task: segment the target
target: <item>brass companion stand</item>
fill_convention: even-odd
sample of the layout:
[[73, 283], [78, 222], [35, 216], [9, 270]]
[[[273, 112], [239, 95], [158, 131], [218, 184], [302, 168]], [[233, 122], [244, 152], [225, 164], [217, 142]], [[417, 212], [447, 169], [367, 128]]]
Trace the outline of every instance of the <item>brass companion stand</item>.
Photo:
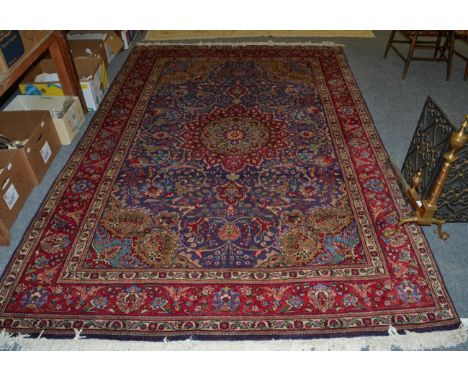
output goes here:
[[413, 175], [411, 188], [406, 184], [405, 190], [411, 203], [415, 209], [414, 216], [403, 218], [396, 225], [395, 230], [399, 231], [402, 225], [408, 223], [415, 223], [428, 226], [433, 224], [437, 224], [437, 233], [442, 240], [447, 240], [450, 235], [446, 232], [442, 231], [442, 226], [446, 220], [435, 218], [434, 215], [437, 210], [437, 202], [448, 176], [453, 163], [457, 160], [457, 152], [462, 149], [468, 140], [468, 115], [466, 115], [463, 123], [459, 131], [453, 131], [450, 137], [450, 150], [443, 154], [443, 163], [436, 180], [431, 189], [428, 199], [420, 201], [420, 195], [417, 191], [422, 181], [422, 171], [420, 170]]

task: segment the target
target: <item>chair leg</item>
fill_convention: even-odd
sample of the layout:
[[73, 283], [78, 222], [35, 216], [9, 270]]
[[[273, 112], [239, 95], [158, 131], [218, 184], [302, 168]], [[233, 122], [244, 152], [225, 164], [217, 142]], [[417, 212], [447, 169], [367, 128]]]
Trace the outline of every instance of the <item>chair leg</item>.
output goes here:
[[464, 80], [465, 82], [468, 78], [468, 63], [467, 61], [465, 68], [464, 76]]
[[455, 40], [455, 33], [452, 31], [450, 31], [447, 37], [448, 41], [448, 45], [449, 53], [448, 51], [447, 71], [446, 80], [448, 81], [450, 80], [452, 65], [454, 48]]
[[390, 50], [390, 46], [392, 45], [393, 40], [395, 37], [395, 35], [396, 31], [392, 31], [392, 33], [390, 33], [390, 36], [388, 40], [387, 45], [385, 49], [384, 58], [387, 57], [388, 51]]
[[406, 79], [406, 75], [413, 55], [417, 40], [419, 32], [416, 32], [412, 39], [410, 47], [408, 53], [407, 58], [405, 62], [405, 66], [403, 72], [402, 79]]
[[390, 35], [389, 40], [388, 40], [384, 55], [384, 58], [387, 57], [388, 52], [393, 41], [394, 37], [397, 31], [393, 30]]
[[439, 52], [441, 49], [440, 45], [443, 32], [441, 31], [439, 31], [437, 37], [435, 49], [433, 58], [437, 58], [437, 56]]

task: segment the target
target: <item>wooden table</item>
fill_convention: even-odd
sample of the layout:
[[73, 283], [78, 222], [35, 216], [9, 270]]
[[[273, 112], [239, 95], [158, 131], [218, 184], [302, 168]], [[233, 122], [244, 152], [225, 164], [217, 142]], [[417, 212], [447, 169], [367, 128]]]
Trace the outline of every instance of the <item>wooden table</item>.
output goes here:
[[0, 75], [0, 97], [25, 73], [38, 58], [48, 50], [55, 66], [64, 94], [70, 96], [75, 96], [79, 97], [82, 106], [85, 113], [87, 112], [87, 107], [82, 93], [79, 79], [69, 48], [67, 39], [61, 31], [50, 31], [32, 50], [27, 53], [10, 68], [9, 72]]

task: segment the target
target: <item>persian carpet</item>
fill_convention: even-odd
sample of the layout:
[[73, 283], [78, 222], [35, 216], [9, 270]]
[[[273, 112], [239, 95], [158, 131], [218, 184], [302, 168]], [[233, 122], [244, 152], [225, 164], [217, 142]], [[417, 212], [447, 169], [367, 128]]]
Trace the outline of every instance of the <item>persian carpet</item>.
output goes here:
[[8, 331], [68, 335], [81, 328], [86, 336], [133, 338], [158, 338], [170, 336], [228, 337], [304, 337], [386, 333], [390, 325], [400, 329], [422, 330], [452, 328], [460, 322], [426, 241], [417, 225], [407, 225], [397, 234], [393, 227], [408, 206], [388, 165], [385, 151], [340, 47], [141, 47], [132, 52], [75, 152], [55, 182], [2, 277], [0, 288], [0, 327]]

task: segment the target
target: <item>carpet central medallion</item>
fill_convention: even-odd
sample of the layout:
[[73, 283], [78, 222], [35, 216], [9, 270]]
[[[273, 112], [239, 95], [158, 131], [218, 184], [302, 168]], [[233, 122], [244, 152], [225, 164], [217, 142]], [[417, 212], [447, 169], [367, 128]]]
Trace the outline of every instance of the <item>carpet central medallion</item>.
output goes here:
[[248, 117], [226, 117], [208, 124], [204, 128], [202, 134], [202, 139], [204, 144], [207, 149], [221, 155], [234, 155], [243, 156], [258, 150], [263, 147], [268, 140], [269, 133], [269, 129], [259, 121]]
[[291, 135], [284, 121], [274, 119], [271, 113], [262, 112], [257, 108], [247, 108], [241, 105], [235, 104], [225, 109], [216, 108], [209, 114], [199, 116], [195, 122], [189, 122], [183, 134], [185, 141], [182, 147], [189, 151], [190, 158], [195, 159], [204, 158], [207, 164], [212, 165], [221, 164], [226, 171], [233, 172], [241, 170], [246, 164], [257, 165], [263, 160], [277, 157], [282, 149], [287, 147]]
[[198, 335], [205, 336], [310, 336], [328, 334], [387, 332], [389, 325], [404, 329], [429, 329], [457, 325], [459, 321], [426, 242], [417, 227], [411, 224], [394, 234], [395, 225], [406, 204], [391, 171], [385, 164], [387, 157], [340, 48], [273, 47], [213, 48], [189, 47], [136, 47], [66, 167], [57, 179], [5, 273], [0, 284], [0, 327], [12, 331], [72, 334], [74, 329], [84, 329], [84, 335], [146, 337]]

